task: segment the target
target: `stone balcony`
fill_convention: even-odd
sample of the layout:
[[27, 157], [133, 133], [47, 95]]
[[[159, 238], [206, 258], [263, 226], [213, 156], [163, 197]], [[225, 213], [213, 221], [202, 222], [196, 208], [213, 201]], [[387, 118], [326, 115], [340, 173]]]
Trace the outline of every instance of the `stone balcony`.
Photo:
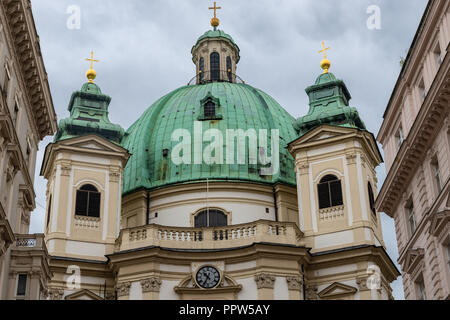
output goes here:
[[223, 249], [240, 247], [254, 244], [255, 243], [269, 243], [282, 245], [303, 246], [303, 234], [295, 223], [287, 222], [279, 222], [260, 220], [255, 222], [246, 224], [209, 228], [192, 228], [172, 227], [156, 225], [155, 224], [121, 230], [120, 235], [116, 243], [116, 251], [124, 251], [153, 246], [158, 247], [177, 249]]

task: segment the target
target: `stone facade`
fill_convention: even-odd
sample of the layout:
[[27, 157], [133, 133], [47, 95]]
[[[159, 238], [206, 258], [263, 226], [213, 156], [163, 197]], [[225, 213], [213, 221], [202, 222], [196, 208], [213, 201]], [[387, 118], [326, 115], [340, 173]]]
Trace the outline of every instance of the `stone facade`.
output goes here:
[[[0, 299], [38, 299], [45, 292], [50, 273], [48, 266], [48, 255], [42, 235], [29, 235], [30, 214], [35, 208], [35, 194], [33, 185], [38, 144], [45, 136], [54, 134], [57, 127], [56, 119], [46, 73], [39, 46], [39, 38], [35, 29], [30, 0], [5, 0], [0, 3], [0, 200]], [[22, 284], [25, 282], [24, 290], [18, 290], [19, 277]]]
[[450, 2], [445, 0], [431, 0], [428, 5], [384, 116], [384, 120], [377, 139], [383, 146], [388, 174], [376, 203], [377, 208], [394, 218], [403, 277], [403, 281], [406, 299], [450, 299], [450, 293], [450, 113], [450, 57], [448, 53], [450, 42]]

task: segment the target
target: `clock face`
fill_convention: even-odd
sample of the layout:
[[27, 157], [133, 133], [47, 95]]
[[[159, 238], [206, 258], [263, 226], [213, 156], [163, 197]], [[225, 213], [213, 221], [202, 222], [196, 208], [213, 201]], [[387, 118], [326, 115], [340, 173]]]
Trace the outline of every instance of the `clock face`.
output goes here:
[[214, 288], [219, 284], [221, 276], [219, 271], [215, 268], [210, 266], [205, 266], [198, 270], [196, 277], [196, 282], [197, 280], [198, 285], [205, 289], [210, 289]]

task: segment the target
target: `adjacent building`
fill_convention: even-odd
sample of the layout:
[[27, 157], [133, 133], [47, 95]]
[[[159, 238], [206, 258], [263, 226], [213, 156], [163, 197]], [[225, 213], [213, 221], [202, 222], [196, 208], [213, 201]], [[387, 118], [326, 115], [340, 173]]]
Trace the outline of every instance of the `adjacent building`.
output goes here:
[[384, 115], [384, 120], [377, 139], [383, 146], [386, 163], [387, 177], [376, 201], [376, 208], [394, 218], [401, 264], [406, 299], [450, 299], [450, 293], [450, 60], [449, 50], [450, 36], [450, 0], [431, 0], [427, 7]]
[[39, 142], [47, 135], [53, 135], [57, 128], [56, 118], [40, 48], [29, 0], [1, 0], [0, 5], [0, 299], [39, 299], [41, 291], [45, 289], [50, 276], [48, 261], [49, 257], [46, 248], [43, 235], [29, 235], [30, 213], [36, 208], [34, 183], [36, 156]]

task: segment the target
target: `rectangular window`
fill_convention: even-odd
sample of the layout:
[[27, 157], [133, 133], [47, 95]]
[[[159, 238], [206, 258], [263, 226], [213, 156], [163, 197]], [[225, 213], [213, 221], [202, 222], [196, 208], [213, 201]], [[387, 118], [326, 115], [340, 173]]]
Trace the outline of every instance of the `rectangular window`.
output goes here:
[[419, 91], [422, 101], [422, 103], [425, 99], [427, 95], [426, 89], [425, 88], [424, 81], [422, 80], [419, 85]]
[[435, 181], [436, 186], [438, 191], [438, 195], [442, 190], [442, 185], [441, 181], [440, 176], [439, 164], [437, 158], [434, 158], [432, 162], [431, 161], [432, 173], [433, 177]]
[[25, 274], [20, 274], [18, 275], [17, 292], [16, 296], [25, 296], [26, 294], [27, 279], [27, 275]]
[[396, 135], [397, 143], [397, 149], [399, 150], [401, 147], [404, 141], [404, 138], [403, 131], [402, 127], [399, 127], [399, 128]]
[[447, 256], [448, 266], [450, 270], [450, 244], [448, 245], [447, 246]]
[[412, 202], [407, 206], [408, 219], [410, 228], [411, 236], [413, 236], [416, 230], [416, 220], [414, 210], [414, 206]]
[[436, 61], [438, 67], [442, 64], [443, 58], [442, 60], [442, 55], [439, 43], [438, 43], [434, 51], [434, 53]]
[[4, 81], [2, 87], [2, 92], [5, 98], [7, 97], [9, 86], [10, 81], [11, 77], [8, 66], [6, 63], [4, 67], [5, 76]]
[[427, 300], [426, 293], [425, 284], [422, 276], [416, 283], [417, 290], [418, 300]]
[[19, 112], [19, 108], [17, 102], [17, 100], [14, 105], [13, 115], [12, 116], [12, 120], [15, 126], [17, 127], [18, 116]]

